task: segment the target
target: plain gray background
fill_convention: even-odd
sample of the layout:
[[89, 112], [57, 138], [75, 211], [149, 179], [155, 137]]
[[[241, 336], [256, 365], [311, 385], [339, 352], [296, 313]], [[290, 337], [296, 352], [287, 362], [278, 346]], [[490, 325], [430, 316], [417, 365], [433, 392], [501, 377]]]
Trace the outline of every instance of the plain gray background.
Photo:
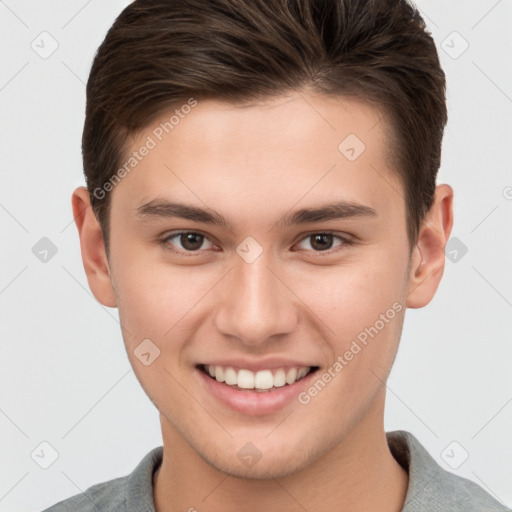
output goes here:
[[[158, 414], [135, 378], [124, 349], [116, 309], [103, 308], [90, 294], [80, 256], [79, 241], [72, 219], [70, 197], [74, 187], [84, 184], [80, 148], [85, 102], [85, 84], [95, 50], [116, 16], [128, 2], [119, 0], [28, 1], [0, 0], [1, 67], [0, 82], [2, 186], [0, 190], [0, 222], [2, 238], [2, 272], [0, 276], [1, 323], [1, 428], [0, 511], [37, 511], [97, 483], [128, 474], [148, 451], [162, 442]], [[404, 429], [412, 432], [443, 467], [478, 483], [502, 502], [512, 507], [512, 343], [512, 235], [512, 73], [510, 62], [512, 47], [512, 0], [461, 1], [417, 1], [434, 38], [447, 76], [449, 120], [445, 135], [439, 181], [451, 184], [455, 191], [455, 223], [443, 281], [434, 301], [425, 309], [408, 311], [399, 352], [388, 383], [386, 430]], [[37, 257], [45, 249], [49, 251], [44, 262]]]

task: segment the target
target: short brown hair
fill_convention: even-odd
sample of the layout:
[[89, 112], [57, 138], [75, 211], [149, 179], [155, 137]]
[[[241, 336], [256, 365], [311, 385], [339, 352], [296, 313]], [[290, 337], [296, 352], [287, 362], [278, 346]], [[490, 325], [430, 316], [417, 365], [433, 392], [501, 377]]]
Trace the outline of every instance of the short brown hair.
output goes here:
[[445, 74], [441, 68], [435, 44], [417, 9], [405, 0], [136, 0], [124, 9], [106, 35], [95, 56], [87, 85], [86, 115], [82, 141], [84, 171], [93, 209], [100, 223], [108, 252], [110, 194], [96, 194], [115, 174], [127, 150], [127, 141], [170, 108], [191, 98], [224, 100], [235, 104], [275, 97], [287, 92], [306, 88], [327, 95], [353, 96], [376, 103], [386, 114], [392, 159], [405, 191], [408, 236], [412, 248], [415, 243], [422, 220], [432, 204], [441, 156], [442, 137], [447, 120], [445, 93]]

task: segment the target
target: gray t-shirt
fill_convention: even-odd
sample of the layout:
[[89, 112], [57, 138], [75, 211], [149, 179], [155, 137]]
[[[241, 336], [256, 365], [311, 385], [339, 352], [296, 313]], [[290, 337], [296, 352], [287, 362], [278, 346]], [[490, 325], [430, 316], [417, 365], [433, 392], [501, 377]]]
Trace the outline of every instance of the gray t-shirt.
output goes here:
[[[409, 432], [399, 430], [385, 433], [392, 455], [409, 474], [409, 484], [402, 512], [510, 512], [511, 510], [496, 500], [475, 483], [445, 470], [435, 461], [415, 437]], [[163, 447], [159, 446], [150, 451], [129, 475], [91, 486], [85, 492], [59, 502], [42, 512], [155, 512], [153, 497], [153, 474], [162, 462]]]

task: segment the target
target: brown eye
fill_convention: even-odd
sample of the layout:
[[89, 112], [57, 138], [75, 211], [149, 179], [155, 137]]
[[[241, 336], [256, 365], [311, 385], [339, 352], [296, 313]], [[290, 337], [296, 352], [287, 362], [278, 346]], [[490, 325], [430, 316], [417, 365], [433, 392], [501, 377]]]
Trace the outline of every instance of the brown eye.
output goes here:
[[[350, 240], [338, 235], [331, 233], [314, 233], [309, 235], [302, 239], [299, 245], [303, 249], [310, 251], [317, 252], [326, 252], [333, 248], [340, 246], [347, 245], [351, 244]], [[305, 247], [302, 245], [306, 242], [309, 242], [310, 247]], [[335, 243], [335, 239], [339, 239], [339, 243]]]
[[204, 236], [200, 234], [196, 233], [181, 233], [180, 236], [180, 242], [185, 249], [193, 251], [200, 249], [202, 245], [204, 240]]
[[316, 250], [321, 250], [319, 251], [327, 250], [331, 248], [333, 244], [333, 235], [329, 234], [316, 234], [311, 236], [312, 241], [311, 246]]
[[191, 252], [197, 252], [201, 249], [204, 249], [203, 245], [205, 241], [209, 242], [206, 236], [200, 233], [194, 232], [180, 232], [169, 235], [163, 241], [163, 242], [172, 246], [172, 250], [182, 253]]

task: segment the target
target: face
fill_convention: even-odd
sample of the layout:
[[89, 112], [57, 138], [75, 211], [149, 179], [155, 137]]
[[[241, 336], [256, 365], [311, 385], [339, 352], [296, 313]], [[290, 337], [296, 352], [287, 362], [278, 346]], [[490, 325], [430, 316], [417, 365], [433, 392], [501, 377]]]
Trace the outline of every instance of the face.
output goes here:
[[397, 350], [407, 295], [410, 254], [402, 185], [386, 158], [386, 123], [374, 107], [355, 99], [291, 94], [245, 108], [215, 101], [200, 101], [167, 132], [161, 129], [172, 113], [165, 114], [131, 142], [130, 152], [139, 151], [138, 163], [111, 191], [110, 272], [127, 352], [140, 383], [161, 414], [164, 438], [184, 441], [215, 468], [233, 475], [257, 477], [289, 475], [331, 452], [349, 432], [382, 410], [383, 388]]

